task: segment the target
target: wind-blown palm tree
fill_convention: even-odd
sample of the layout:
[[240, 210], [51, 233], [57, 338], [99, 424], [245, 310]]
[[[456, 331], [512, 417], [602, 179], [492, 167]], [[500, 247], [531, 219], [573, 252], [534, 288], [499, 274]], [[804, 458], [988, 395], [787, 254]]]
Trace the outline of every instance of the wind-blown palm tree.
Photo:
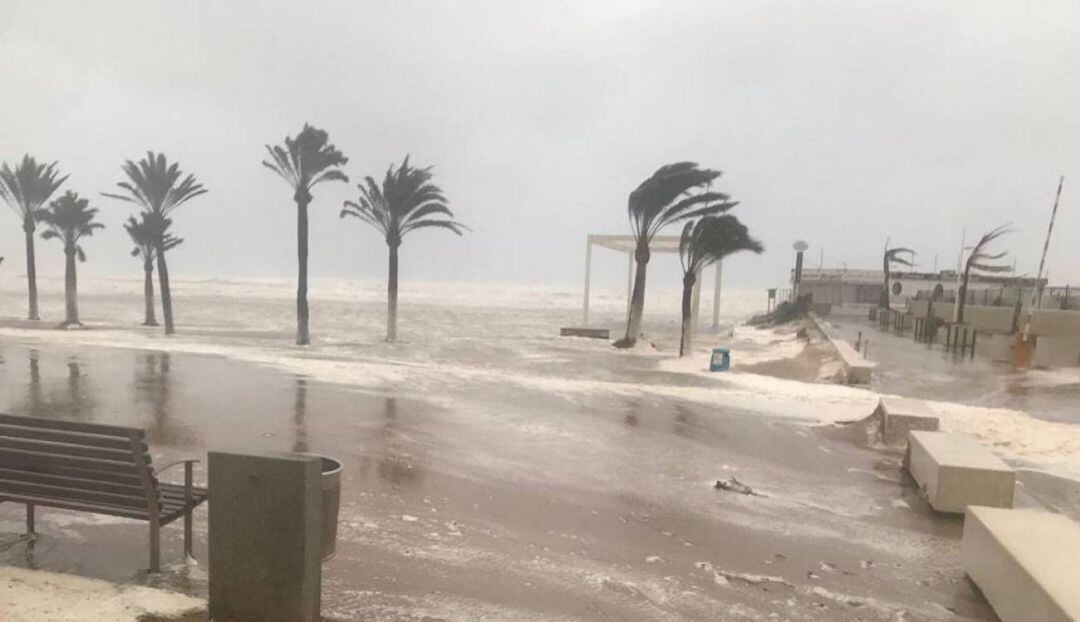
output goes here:
[[140, 259], [143, 265], [144, 273], [144, 301], [145, 313], [143, 326], [158, 326], [155, 315], [153, 275], [156, 239], [160, 234], [157, 230], [160, 224], [164, 224], [165, 228], [163, 249], [167, 252], [184, 241], [167, 232], [171, 220], [167, 219], [162, 223], [157, 223], [154, 218], [143, 211], [138, 219], [131, 215], [123, 225], [135, 246], [130, 254]]
[[[886, 310], [891, 309], [890, 298], [890, 292], [891, 268], [893, 264], [897, 264], [911, 267], [913, 264], [914, 250], [903, 247], [895, 247], [890, 249], [885, 250], [883, 257], [884, 289], [880, 301], [880, 306]], [[902, 256], [904, 255], [910, 255], [912, 259]]]
[[746, 227], [733, 215], [726, 214], [717, 216], [709, 215], [695, 221], [685, 223], [680, 239], [679, 252], [683, 273], [682, 318], [680, 348], [680, 357], [689, 354], [691, 349], [693, 312], [692, 305], [692, 292], [701, 271], [710, 265], [734, 253], [742, 251], [763, 252], [764, 248], [760, 242], [751, 237]]
[[38, 215], [48, 200], [67, 178], [67, 176], [60, 177], [56, 167], [56, 161], [50, 164], [38, 163], [31, 155], [25, 155], [13, 171], [6, 163], [0, 168], [0, 195], [21, 217], [25, 238], [29, 303], [28, 317], [32, 320], [39, 320], [36, 280], [36, 266], [34, 250], [34, 234]]
[[76, 326], [80, 324], [78, 311], [76, 257], [79, 262], [84, 262], [86, 257], [80, 242], [82, 238], [91, 236], [95, 230], [103, 229], [104, 225], [93, 220], [99, 210], [89, 207], [89, 201], [80, 197], [71, 190], [50, 203], [48, 208], [39, 212], [38, 220], [49, 227], [41, 233], [44, 240], [58, 239], [63, 243], [65, 256], [65, 301], [66, 315], [63, 326]]
[[735, 206], [726, 194], [704, 190], [714, 180], [721, 175], [720, 171], [699, 168], [695, 162], [680, 162], [663, 166], [631, 192], [628, 199], [628, 214], [635, 241], [635, 276], [625, 338], [614, 344], [619, 347], [633, 347], [640, 332], [644, 303], [647, 265], [651, 257], [650, 244], [654, 236], [665, 226], [679, 220], [719, 214]]
[[970, 276], [972, 271], [991, 273], [1002, 273], [1012, 271], [1013, 267], [1009, 265], [991, 263], [1003, 258], [1009, 253], [1006, 251], [990, 254], [987, 247], [995, 240], [1012, 231], [1008, 222], [984, 234], [972, 249], [966, 261], [961, 284], [958, 295], [957, 308], [957, 323], [963, 323]]
[[355, 217], [377, 229], [384, 237], [389, 250], [387, 342], [396, 342], [397, 325], [398, 267], [398, 249], [406, 233], [423, 228], [441, 228], [450, 230], [460, 236], [467, 227], [453, 220], [453, 215], [440, 188], [431, 182], [432, 174], [430, 167], [420, 169], [411, 167], [407, 156], [397, 169], [392, 165], [388, 168], [381, 186], [370, 176], [365, 177], [364, 182], [358, 185], [361, 194], [356, 202], [346, 201], [340, 214], [342, 218], [349, 216]]
[[339, 181], [348, 182], [348, 177], [339, 169], [349, 161], [336, 147], [328, 143], [328, 133], [306, 123], [296, 138], [286, 137], [284, 146], [265, 146], [270, 158], [261, 163], [282, 177], [293, 190], [293, 198], [297, 206], [297, 231], [298, 269], [297, 304], [297, 331], [296, 344], [301, 345], [310, 345], [308, 294], [308, 207], [313, 198], [311, 191], [317, 184], [328, 181]]
[[117, 184], [126, 194], [103, 193], [104, 196], [133, 203], [143, 208], [149, 219], [155, 223], [154, 252], [157, 265], [166, 335], [175, 333], [168, 271], [165, 254], [167, 222], [171, 222], [170, 215], [176, 208], [190, 200], [207, 192], [191, 173], [185, 176], [177, 162], [169, 164], [164, 154], [157, 154], [149, 150], [146, 157], [137, 163], [127, 160], [121, 168], [129, 179]]

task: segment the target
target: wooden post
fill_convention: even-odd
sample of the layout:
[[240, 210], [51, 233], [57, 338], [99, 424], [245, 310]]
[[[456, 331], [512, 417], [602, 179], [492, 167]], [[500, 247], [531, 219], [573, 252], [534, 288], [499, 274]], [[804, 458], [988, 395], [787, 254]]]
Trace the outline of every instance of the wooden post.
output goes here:
[[586, 250], [585, 267], [584, 292], [583, 301], [583, 325], [587, 326], [589, 321], [589, 302], [590, 290], [592, 242], [591, 236], [587, 236]]

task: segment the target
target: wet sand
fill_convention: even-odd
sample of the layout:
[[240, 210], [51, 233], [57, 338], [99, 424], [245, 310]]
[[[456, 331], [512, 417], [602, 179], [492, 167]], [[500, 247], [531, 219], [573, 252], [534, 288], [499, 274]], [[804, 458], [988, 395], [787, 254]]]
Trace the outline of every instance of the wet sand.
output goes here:
[[[658, 396], [616, 396], [475, 383], [432, 401], [405, 382], [387, 384], [381, 392], [327, 384], [220, 357], [107, 348], [54, 346], [43, 349], [5, 339], [0, 367], [0, 409], [16, 414], [144, 426], [158, 461], [220, 449], [248, 451], [311, 451], [339, 457], [345, 464], [338, 554], [324, 569], [324, 612], [334, 620], [578, 619], [583, 620], [993, 620], [992, 614], [965, 579], [957, 558], [962, 523], [933, 514], [901, 475], [899, 455], [857, 446], [831, 428]], [[145, 524], [52, 510], [39, 513], [41, 539], [30, 549], [20, 540], [22, 506], [0, 503], [0, 563], [169, 587], [205, 596], [206, 578], [200, 567], [171, 566], [162, 576], [147, 580]], [[713, 489], [712, 482], [734, 476], [765, 496], [749, 496]], [[165, 562], [179, 562], [180, 528], [165, 528]], [[196, 523], [196, 557], [205, 559], [206, 509], [200, 509]], [[638, 358], [621, 357], [627, 368], [648, 369]]]

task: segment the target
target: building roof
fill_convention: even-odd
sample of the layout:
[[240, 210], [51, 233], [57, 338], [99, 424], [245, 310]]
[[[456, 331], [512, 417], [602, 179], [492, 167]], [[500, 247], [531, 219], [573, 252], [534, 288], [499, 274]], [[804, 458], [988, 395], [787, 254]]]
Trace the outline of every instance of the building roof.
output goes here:
[[[852, 269], [803, 269], [801, 280], [805, 283], [825, 282], [873, 285], [882, 285], [885, 274], [880, 270]], [[946, 282], [955, 282], [957, 278], [956, 271], [945, 270], [936, 273], [918, 272], [892, 272], [892, 278], [908, 281]], [[1040, 283], [1036, 278], [1027, 277], [988, 275], [972, 273], [971, 282], [984, 283], [996, 283], [1004, 285], [1020, 285], [1026, 287], [1033, 287]], [[1041, 284], [1045, 286], [1048, 280], [1042, 279]], [[794, 280], [794, 269], [790, 277]]]

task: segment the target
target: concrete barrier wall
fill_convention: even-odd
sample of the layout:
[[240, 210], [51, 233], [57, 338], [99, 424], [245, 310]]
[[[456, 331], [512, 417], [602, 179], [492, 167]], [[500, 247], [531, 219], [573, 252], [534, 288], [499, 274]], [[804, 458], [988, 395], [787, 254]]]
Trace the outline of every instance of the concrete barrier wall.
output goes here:
[[[1053, 310], [1037, 310], [1033, 315], [1031, 329], [1032, 333], [1039, 336], [1052, 336], [1073, 337], [1080, 336], [1080, 312], [1073, 311]], [[1022, 314], [1022, 322], [1024, 317]]]

